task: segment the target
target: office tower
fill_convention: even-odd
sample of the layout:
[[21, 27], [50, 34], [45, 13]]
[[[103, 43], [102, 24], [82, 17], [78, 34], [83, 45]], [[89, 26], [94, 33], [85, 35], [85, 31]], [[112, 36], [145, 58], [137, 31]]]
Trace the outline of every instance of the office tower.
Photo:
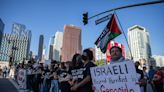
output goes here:
[[164, 67], [164, 56], [158, 55], [154, 55], [152, 56], [155, 60], [157, 68], [158, 67]]
[[102, 53], [99, 47], [98, 49], [96, 45], [95, 47], [95, 54], [96, 58], [95, 56], [96, 61], [99, 60], [106, 60], [106, 54]]
[[62, 55], [61, 53], [62, 57], [61, 55], [62, 62], [64, 62], [71, 61], [74, 54], [77, 53], [81, 53], [82, 48], [81, 43], [81, 29], [78, 27], [71, 25], [65, 25], [64, 28], [63, 42], [62, 49]]
[[27, 29], [26, 31], [26, 26], [25, 25], [18, 23], [13, 23], [12, 27], [12, 31], [11, 34], [14, 35], [20, 36], [27, 37], [28, 41], [27, 42], [27, 46], [26, 59], [29, 59], [30, 49], [31, 42], [32, 34], [31, 30], [29, 30]]
[[32, 34], [31, 30], [27, 30], [28, 42], [27, 46], [28, 44], [27, 49], [27, 59], [30, 59], [30, 48], [31, 42]]
[[[132, 52], [133, 60], [135, 61], [139, 61], [141, 59], [145, 59], [147, 62], [148, 60], [151, 56], [151, 50], [149, 38], [149, 34], [147, 30], [145, 28], [138, 25], [135, 25], [131, 27], [128, 29], [128, 40], [131, 52]], [[148, 62], [145, 63], [148, 64]]]
[[41, 34], [39, 38], [39, 42], [38, 55], [38, 60], [41, 61], [42, 60], [43, 52], [44, 40], [44, 36], [42, 35]]
[[54, 60], [61, 61], [61, 50], [63, 42], [63, 32], [56, 32], [54, 41], [53, 54], [53, 58]]
[[48, 57], [47, 55], [48, 59], [53, 60], [54, 58], [53, 59], [54, 54], [53, 51], [54, 53], [53, 49], [54, 47], [55, 35], [51, 37], [49, 41], [48, 50]]
[[1, 49], [2, 38], [4, 31], [4, 24], [2, 20], [0, 18], [0, 47]]
[[27, 52], [28, 42], [28, 38], [27, 36], [23, 36], [12, 34], [4, 34], [2, 38], [2, 44], [0, 50], [0, 51], [4, 54], [0, 55], [0, 60], [3, 61], [9, 61], [11, 56], [12, 59], [11, 60], [13, 64], [19, 63], [26, 59], [27, 57]]
[[49, 50], [48, 59], [53, 60], [53, 45], [50, 44], [49, 46]]
[[13, 23], [12, 27], [12, 31], [11, 34], [15, 34], [21, 36], [23, 35], [24, 36], [28, 35], [27, 34], [26, 30], [25, 32], [26, 26], [25, 25], [17, 23]]
[[61, 50], [62, 46], [63, 42], [62, 44], [63, 40], [63, 32], [59, 32], [57, 31], [54, 36], [53, 35], [50, 39], [49, 52], [49, 59], [52, 59], [57, 61], [61, 61]]

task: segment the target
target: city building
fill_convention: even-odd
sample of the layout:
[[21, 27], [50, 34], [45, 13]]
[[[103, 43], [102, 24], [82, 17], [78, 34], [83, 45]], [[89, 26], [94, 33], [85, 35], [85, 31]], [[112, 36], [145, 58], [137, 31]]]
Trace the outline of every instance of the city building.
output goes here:
[[11, 34], [14, 35], [26, 37], [28, 38], [27, 46], [26, 59], [29, 59], [30, 55], [29, 57], [30, 53], [30, 51], [31, 39], [32, 35], [31, 30], [26, 30], [26, 26], [22, 24], [18, 23], [14, 22], [16, 23], [13, 23], [12, 27], [12, 31]]
[[64, 28], [63, 42], [62, 47], [61, 58], [62, 62], [64, 62], [71, 61], [74, 54], [77, 53], [81, 53], [82, 49], [81, 40], [81, 28], [71, 25], [65, 25]]
[[149, 34], [147, 30], [145, 28], [138, 25], [135, 25], [131, 27], [128, 29], [128, 42], [130, 47], [131, 53], [132, 51], [133, 60], [135, 61], [139, 61], [141, 59], [145, 59], [146, 61], [146, 65], [149, 65], [148, 59], [151, 57], [151, 49], [150, 45]]
[[53, 52], [54, 45], [55, 41], [54, 43], [55, 39], [55, 35], [54, 35], [50, 38], [48, 48], [48, 52], [47, 56], [49, 60], [53, 60], [54, 58], [53, 59], [54, 54], [53, 56], [54, 52], [53, 54], [54, 50]]
[[99, 47], [98, 49], [96, 45], [95, 46], [95, 59], [96, 61], [101, 60], [106, 60], [106, 54], [102, 53]]
[[164, 56], [156, 55], [151, 56], [155, 59], [156, 65], [158, 67], [164, 67]]
[[28, 60], [29, 60], [31, 56], [30, 55], [30, 48], [31, 42], [32, 34], [31, 30], [27, 30], [28, 41], [27, 48], [27, 56], [26, 56]]
[[28, 41], [28, 37], [26, 36], [21, 36], [13, 34], [4, 34], [2, 38], [2, 44], [0, 49], [1, 53], [4, 53], [0, 55], [0, 61], [4, 61], [6, 62], [10, 61], [11, 58], [11, 61], [13, 64], [22, 62], [23, 60], [27, 58], [27, 53]]
[[12, 27], [12, 31], [11, 34], [13, 34], [21, 36], [24, 35], [22, 36], [27, 36], [28, 33], [25, 31], [26, 27], [25, 25], [17, 23], [13, 23]]
[[45, 36], [41, 35], [40, 34], [39, 41], [38, 54], [38, 60], [41, 61], [42, 61], [43, 55], [44, 43], [44, 37]]
[[53, 45], [50, 44], [49, 46], [49, 50], [48, 59], [53, 60]]
[[57, 31], [54, 36], [51, 37], [49, 43], [49, 51], [48, 56], [50, 60], [62, 61], [61, 60], [61, 50], [62, 46], [63, 42], [62, 44], [63, 40], [63, 32], [59, 32]]
[[56, 32], [54, 41], [54, 45], [53, 52], [54, 50], [53, 55], [53, 59], [59, 61], [61, 61], [61, 50], [63, 42], [63, 32]]
[[10, 64], [14, 64], [19, 63], [27, 59], [28, 59], [29, 51], [30, 50], [31, 36], [32, 35], [30, 30], [26, 31], [24, 30], [26, 29], [25, 25], [17, 23], [14, 23], [12, 26], [12, 30], [11, 34], [4, 34], [2, 37], [2, 42], [0, 50], [2, 54], [3, 53], [4, 54], [0, 55], [0, 60], [3, 61], [8, 62], [8, 60]]
[[0, 17], [0, 46], [1, 48], [2, 38], [4, 31], [4, 24], [2, 20], [1, 19]]

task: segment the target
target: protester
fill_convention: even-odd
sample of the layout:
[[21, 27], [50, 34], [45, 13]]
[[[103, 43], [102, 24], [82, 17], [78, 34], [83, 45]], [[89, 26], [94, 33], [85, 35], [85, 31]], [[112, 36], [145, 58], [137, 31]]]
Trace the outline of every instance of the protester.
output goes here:
[[7, 67], [5, 65], [2, 70], [3, 74], [3, 78], [6, 78], [7, 76]]
[[146, 92], [146, 90], [149, 78], [148, 73], [145, 71], [147, 70], [146, 66], [143, 66], [143, 70], [144, 78], [145, 82], [146, 82], [144, 86], [144, 92]]
[[11, 66], [9, 74], [9, 78], [14, 79], [15, 74], [15, 70], [14, 66]]
[[[71, 76], [71, 81], [69, 82], [71, 86], [75, 85], [81, 81], [82, 81], [81, 75], [82, 77], [83, 73], [84, 72], [80, 72], [83, 71], [80, 69], [83, 69], [83, 65], [82, 58], [80, 54], [76, 53], [76, 55], [75, 53], [72, 59], [72, 63]], [[74, 91], [72, 92], [76, 92], [78, 91]]]
[[52, 66], [51, 64], [50, 75], [51, 76], [49, 76], [51, 80], [51, 83], [50, 92], [59, 92], [59, 84], [58, 77], [57, 73], [58, 67], [56, 63], [58, 62], [54, 61], [53, 64]]
[[61, 68], [59, 72], [58, 71], [59, 77], [59, 79], [61, 92], [71, 92], [71, 88], [70, 90], [71, 84], [70, 85], [71, 78], [70, 67], [70, 63], [72, 62], [68, 61], [66, 62], [62, 62], [61, 64]]
[[35, 78], [33, 91], [35, 92], [39, 92], [40, 90], [41, 79], [43, 67], [42, 68], [42, 64], [40, 64], [36, 65], [36, 67], [34, 69]]
[[153, 78], [156, 71], [155, 70], [154, 68], [153, 70], [153, 66], [150, 66], [150, 68], [148, 72], [149, 80], [151, 81]]
[[81, 74], [80, 76], [82, 80], [75, 85], [74, 84], [71, 88], [72, 91], [81, 92], [93, 92], [92, 88], [92, 84], [90, 71], [90, 67], [94, 67], [96, 65], [92, 62], [93, 60], [93, 54], [91, 50], [89, 49], [85, 49], [83, 52], [82, 57], [84, 65], [83, 68], [80, 68], [81, 71], [78, 72], [82, 72], [82, 76]]
[[158, 70], [155, 74], [153, 78], [152, 84], [153, 84], [155, 92], [164, 92], [163, 87], [164, 84], [163, 79], [163, 72], [160, 70]]
[[117, 46], [113, 46], [110, 50], [111, 59], [110, 64], [116, 63], [123, 62], [125, 61], [124, 57], [122, 55], [122, 49]]
[[[126, 61], [122, 55], [122, 49], [121, 48], [117, 46], [113, 46], [110, 50], [111, 59], [110, 64], [112, 64], [122, 62], [128, 61], [127, 59]], [[141, 86], [145, 85], [146, 81], [145, 83], [143, 71], [138, 68], [140, 64], [138, 63], [140, 62], [136, 62], [135, 64], [137, 75], [138, 80], [137, 83], [138, 84]], [[142, 89], [141, 87], [141, 92], [144, 92]]]
[[0, 76], [2, 76], [2, 69], [0, 65]]
[[48, 65], [45, 65], [44, 67], [44, 71], [42, 71], [42, 75], [41, 78], [42, 82], [41, 83], [40, 92], [49, 92], [50, 84], [49, 76], [50, 72], [49, 68], [48, 70]]

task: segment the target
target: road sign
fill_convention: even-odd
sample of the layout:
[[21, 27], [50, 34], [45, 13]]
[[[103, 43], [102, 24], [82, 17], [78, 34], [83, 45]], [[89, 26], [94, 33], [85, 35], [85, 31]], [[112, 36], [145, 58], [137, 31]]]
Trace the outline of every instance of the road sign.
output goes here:
[[110, 19], [112, 15], [113, 14], [110, 14], [106, 16], [99, 19], [95, 21], [96, 26], [97, 25], [101, 23]]

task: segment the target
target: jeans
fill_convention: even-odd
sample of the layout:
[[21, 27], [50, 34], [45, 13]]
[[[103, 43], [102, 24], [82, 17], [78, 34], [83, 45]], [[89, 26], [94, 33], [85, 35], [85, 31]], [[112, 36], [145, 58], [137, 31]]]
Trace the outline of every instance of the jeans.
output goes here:
[[44, 78], [42, 83], [41, 84], [41, 88], [40, 92], [49, 92], [47, 80], [48, 79]]
[[59, 92], [59, 87], [58, 80], [51, 80], [51, 85], [50, 92]]

